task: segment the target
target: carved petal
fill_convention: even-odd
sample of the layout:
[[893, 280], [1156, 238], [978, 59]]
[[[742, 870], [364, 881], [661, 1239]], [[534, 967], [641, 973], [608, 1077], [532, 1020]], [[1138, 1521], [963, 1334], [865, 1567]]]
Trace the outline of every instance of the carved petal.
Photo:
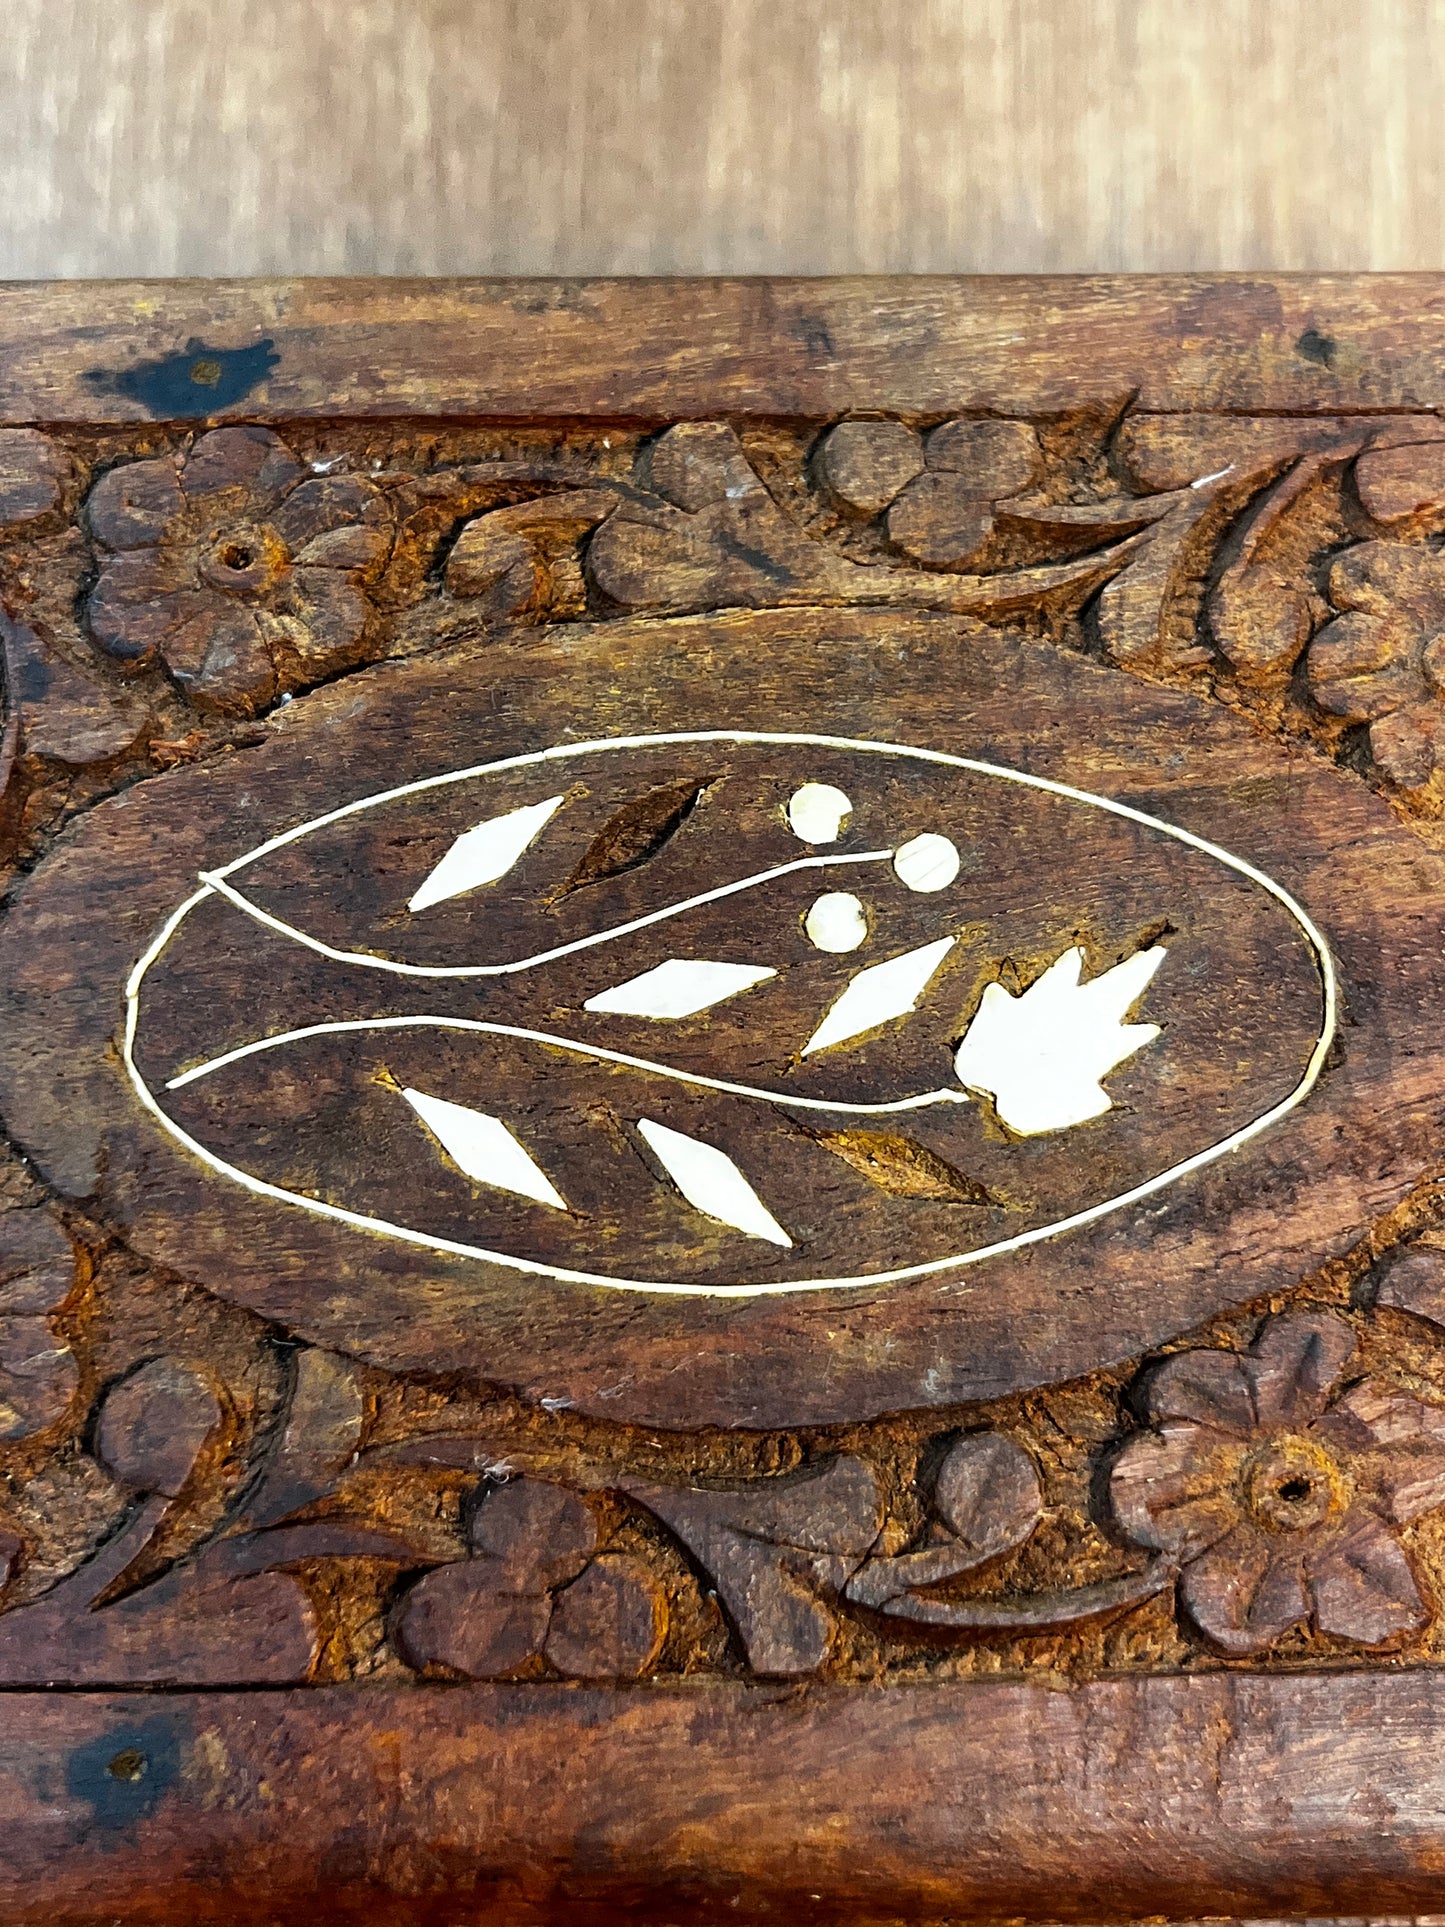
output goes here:
[[992, 511], [976, 480], [969, 475], [929, 471], [907, 485], [888, 513], [889, 538], [908, 555], [930, 567], [955, 570], [966, 568], [981, 552], [993, 527]]
[[340, 474], [306, 480], [289, 494], [271, 519], [292, 553], [297, 554], [309, 543], [337, 530], [358, 531], [362, 526], [379, 527], [387, 518], [384, 498], [371, 482], [354, 476]]
[[1370, 1645], [1379, 1644], [1404, 1631], [1417, 1629], [1428, 1622], [1429, 1614], [1404, 1553], [1388, 1528], [1369, 1512], [1356, 1512], [1345, 1534], [1308, 1558], [1308, 1572], [1317, 1623], [1322, 1631]]
[[1035, 430], [1029, 423], [1010, 420], [959, 420], [944, 423], [928, 436], [926, 458], [929, 469], [959, 473], [966, 478], [974, 494], [994, 499], [1019, 492], [1034, 478], [1040, 468], [1040, 450]]
[[1357, 461], [1355, 475], [1357, 490], [1366, 512], [1382, 527], [1395, 528], [1420, 518], [1432, 518], [1445, 503], [1445, 445], [1434, 441], [1366, 451]]
[[565, 1583], [579, 1573], [596, 1545], [596, 1528], [590, 1511], [576, 1495], [564, 1487], [546, 1481], [518, 1478], [491, 1492], [476, 1512], [470, 1537], [475, 1550], [495, 1567], [494, 1582], [510, 1591], [541, 1591]]
[[241, 490], [273, 496], [297, 482], [305, 473], [277, 435], [263, 427], [247, 425], [215, 429], [197, 439], [181, 470], [181, 487], [188, 498], [205, 500], [208, 507], [215, 497], [227, 490]]
[[294, 558], [299, 566], [371, 574], [385, 558], [390, 547], [390, 535], [385, 529], [360, 526], [347, 526], [330, 530], [316, 536], [298, 550]]
[[346, 576], [329, 567], [297, 568], [293, 580], [294, 601], [302, 627], [294, 642], [308, 676], [348, 665], [354, 658], [368, 618], [370, 604]]
[[604, 1553], [556, 1598], [544, 1649], [547, 1660], [561, 1672], [577, 1678], [637, 1678], [655, 1662], [667, 1629], [667, 1600], [665, 1591], [640, 1560], [623, 1553]]
[[899, 421], [844, 421], [827, 435], [820, 452], [820, 468], [828, 489], [837, 500], [862, 514], [873, 515], [881, 511], [924, 466], [922, 444], [916, 432]]
[[1180, 1593], [1192, 1618], [1207, 1637], [1229, 1655], [1245, 1655], [1262, 1649], [1307, 1615], [1308, 1605], [1303, 1583], [1302, 1556], [1297, 1534], [1276, 1540], [1243, 1523], [1183, 1572]]
[[263, 641], [256, 614], [247, 608], [228, 605], [222, 597], [203, 607], [165, 639], [161, 651], [171, 672], [198, 707], [230, 713], [249, 713], [269, 700], [275, 689], [274, 665]]
[[1251, 1386], [1238, 1354], [1198, 1349], [1176, 1353], [1148, 1371], [1142, 1387], [1142, 1406], [1149, 1418], [1190, 1420], [1243, 1438], [1255, 1427], [1255, 1409]]
[[1211, 1546], [1232, 1530], [1241, 1513], [1234, 1482], [1243, 1448], [1226, 1432], [1191, 1423], [1166, 1422], [1159, 1431], [1142, 1434], [1130, 1441], [1116, 1460], [1110, 1476], [1110, 1500], [1118, 1526], [1138, 1545], [1189, 1555]]
[[95, 539], [111, 550], [131, 550], [159, 542], [171, 522], [180, 515], [184, 506], [174, 462], [162, 459], [120, 464], [103, 475], [92, 489], [86, 507], [86, 520]]
[[513, 1594], [498, 1588], [493, 1561], [480, 1559], [444, 1566], [424, 1576], [406, 1596], [396, 1619], [396, 1640], [403, 1657], [414, 1667], [441, 1664], [471, 1678], [502, 1677], [515, 1671], [542, 1649], [552, 1607], [548, 1594]]
[[1343, 553], [1332, 567], [1329, 579], [1329, 597], [1338, 609], [1365, 609], [1377, 614], [1389, 614], [1398, 609], [1434, 626], [1445, 612], [1445, 570], [1436, 551], [1413, 544], [1387, 541], [1361, 543]]
[[1402, 619], [1352, 611], [1322, 626], [1310, 646], [1307, 664], [1311, 690], [1321, 707], [1352, 722], [1366, 721], [1386, 715], [1418, 691], [1419, 679], [1409, 660], [1410, 631]]
[[1282, 1316], [1268, 1320], [1243, 1362], [1254, 1396], [1258, 1423], [1262, 1429], [1305, 1425], [1321, 1411], [1355, 1349], [1354, 1333], [1342, 1321], [1325, 1313]]
[[200, 586], [193, 560], [181, 551], [158, 547], [115, 556], [105, 564], [86, 607], [90, 631], [102, 648], [120, 660], [135, 660], [149, 653], [183, 625], [203, 612], [225, 607], [225, 597]]
[[1372, 755], [1389, 778], [1403, 788], [1415, 788], [1428, 781], [1439, 759], [1442, 717], [1434, 707], [1420, 704], [1406, 707], [1373, 723], [1369, 732]]
[[1360, 1458], [1358, 1474], [1395, 1524], [1404, 1524], [1445, 1502], [1445, 1408], [1432, 1406], [1367, 1379], [1340, 1401], [1312, 1428], [1313, 1434]]

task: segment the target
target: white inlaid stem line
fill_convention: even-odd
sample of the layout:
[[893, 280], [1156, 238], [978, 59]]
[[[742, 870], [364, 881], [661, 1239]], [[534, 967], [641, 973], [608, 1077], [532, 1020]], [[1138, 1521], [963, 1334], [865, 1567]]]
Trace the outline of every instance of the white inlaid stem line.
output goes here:
[[697, 1210], [752, 1237], [791, 1249], [793, 1240], [773, 1216], [732, 1158], [716, 1147], [652, 1121], [642, 1118], [636, 1127], [685, 1200]]
[[518, 960], [500, 964], [464, 966], [425, 966], [408, 964], [368, 953], [341, 950], [313, 937], [255, 904], [226, 881], [234, 865], [220, 871], [199, 873], [199, 880], [260, 924], [332, 961], [399, 975], [433, 979], [473, 979], [512, 975], [611, 942], [705, 905], [747, 891], [793, 873], [834, 866], [892, 861], [892, 851], [884, 850], [845, 855], [808, 856], [738, 880], [646, 914], [628, 922]]
[[434, 1029], [512, 1038], [558, 1048], [575, 1055], [638, 1070], [688, 1085], [759, 1100], [783, 1108], [860, 1115], [879, 1115], [924, 1109], [941, 1103], [962, 1104], [971, 1101], [963, 1089], [944, 1089], [877, 1104], [844, 1103], [804, 1097], [717, 1079], [556, 1034], [495, 1022], [424, 1014], [324, 1022], [257, 1039], [190, 1068], [167, 1081], [166, 1090], [178, 1090], [240, 1060], [316, 1036], [360, 1033], [373, 1030]]
[[1338, 984], [1326, 939], [1302, 906], [1284, 887], [1252, 864], [1197, 835], [1131, 806], [1057, 781], [950, 753], [874, 741], [810, 734], [715, 730], [622, 738], [561, 746], [415, 782], [346, 805], [279, 835], [214, 874], [225, 876], [319, 827], [396, 798], [508, 768], [544, 764], [579, 754], [686, 743], [763, 743], [845, 749], [960, 768], [1060, 796], [1139, 824], [1203, 853], [1256, 884], [1283, 907], [1307, 939], [1322, 985], [1321, 1027], [1300, 1079], [1282, 1100], [1222, 1139], [1134, 1186], [1078, 1212], [974, 1250], [884, 1272], [816, 1279], [788, 1279], [734, 1286], [631, 1279], [580, 1271], [474, 1246], [351, 1211], [258, 1179], [208, 1150], [167, 1114], [138, 1070], [134, 1056], [141, 984], [186, 917], [212, 893], [209, 885], [193, 893], [165, 920], [127, 979], [121, 1058], [139, 1102], [171, 1139], [209, 1169], [253, 1193], [353, 1228], [394, 1238], [425, 1250], [482, 1261], [521, 1273], [563, 1282], [671, 1296], [756, 1297], [810, 1291], [859, 1289], [956, 1272], [1004, 1254], [1046, 1242], [1144, 1201], [1194, 1172], [1243, 1148], [1303, 1103], [1321, 1076], [1338, 1029]]

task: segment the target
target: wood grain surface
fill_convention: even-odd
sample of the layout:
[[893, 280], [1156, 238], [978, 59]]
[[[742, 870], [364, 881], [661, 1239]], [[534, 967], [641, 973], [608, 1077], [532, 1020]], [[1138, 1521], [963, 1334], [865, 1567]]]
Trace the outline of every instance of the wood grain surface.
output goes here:
[[[826, 419], [885, 411], [933, 421], [958, 410], [1014, 415], [1092, 410], [1102, 423], [1121, 411], [1311, 415], [1367, 410], [1398, 429], [1445, 405], [1445, 290], [1439, 275], [1319, 275], [839, 278], [378, 281], [327, 279], [22, 284], [0, 289], [0, 423], [99, 423], [291, 418], [664, 421], [722, 415]], [[1271, 431], [1259, 423], [1223, 459], [1263, 449]], [[1207, 471], [1191, 467], [1163, 486], [1181, 486]]]
[[8, 0], [0, 49], [0, 275], [21, 276], [326, 273], [950, 272], [1432, 267], [1445, 247], [1437, 109], [1445, 63], [1445, 21], [1435, 0], [1220, 0], [1206, 8], [1168, 0], [940, 0], [901, 8], [872, 0], [733, 0], [250, 0]]
[[1437, 1677], [1400, 1674], [1267, 1679], [1238, 1675], [1101, 1683], [1069, 1692], [1005, 1682], [878, 1692], [762, 1687], [663, 1693], [535, 1685], [162, 1697], [15, 1695], [0, 1742], [0, 1900], [8, 1923], [165, 1927], [237, 1920], [239, 1896], [261, 1899], [255, 1919], [410, 1927], [476, 1921], [606, 1927], [620, 1919], [698, 1924], [790, 1920], [802, 1927], [1012, 1919], [1071, 1921], [1364, 1914], [1396, 1918], [1439, 1905], [1445, 1694]]

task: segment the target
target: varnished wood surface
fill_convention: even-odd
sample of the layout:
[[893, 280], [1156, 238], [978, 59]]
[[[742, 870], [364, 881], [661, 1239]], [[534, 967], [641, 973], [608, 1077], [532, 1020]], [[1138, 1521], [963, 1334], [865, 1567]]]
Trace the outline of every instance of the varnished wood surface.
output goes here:
[[802, 417], [818, 422], [853, 411], [937, 418], [956, 410], [1021, 414], [1094, 404], [1145, 411], [1295, 412], [1426, 410], [1445, 406], [1445, 279], [1436, 274], [1272, 276], [712, 280], [243, 280], [25, 285], [0, 288], [0, 423], [291, 417], [662, 420], [723, 414]]
[[1428, 1674], [1291, 1678], [1221, 1675], [1103, 1684], [1068, 1692], [1004, 1683], [866, 1691], [730, 1687], [657, 1693], [535, 1685], [298, 1693], [10, 1699], [0, 1737], [0, 1906], [12, 1927], [315, 1920], [399, 1924], [477, 1921], [600, 1927], [622, 1918], [711, 1924], [786, 1918], [807, 1927], [1021, 1917], [1051, 1921], [1427, 1913], [1437, 1906], [1445, 1830], [1445, 1687]]
[[0, 49], [0, 177], [5, 189], [0, 274], [874, 272], [1433, 267], [1445, 251], [1438, 117], [1445, 25], [1431, 0], [1221, 0], [1205, 9], [1174, 0], [941, 0], [904, 8], [867, 0], [737, 1], [721, 8], [704, 0], [424, 0], [145, 0], [8, 0]]

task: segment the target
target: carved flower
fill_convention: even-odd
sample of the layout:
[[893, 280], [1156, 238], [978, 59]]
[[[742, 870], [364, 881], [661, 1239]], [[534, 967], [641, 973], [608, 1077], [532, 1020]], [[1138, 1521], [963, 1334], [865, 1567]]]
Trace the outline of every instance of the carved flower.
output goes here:
[[272, 699], [278, 690], [300, 687], [361, 659], [371, 607], [363, 587], [382, 567], [390, 548], [390, 517], [385, 500], [371, 482], [348, 475], [315, 475], [300, 465], [272, 432], [258, 427], [230, 427], [206, 433], [180, 459], [160, 458], [122, 465], [102, 476], [87, 501], [87, 523], [103, 557], [87, 610], [91, 633], [103, 649], [124, 662], [160, 656], [179, 685], [203, 708], [247, 714]]
[[638, 1677], [653, 1664], [666, 1632], [667, 1602], [661, 1587], [638, 1559], [626, 1553], [597, 1552], [597, 1527], [590, 1511], [577, 1495], [548, 1481], [520, 1477], [489, 1494], [472, 1519], [470, 1558], [429, 1571], [403, 1599], [393, 1626], [394, 1640], [403, 1658], [419, 1670], [438, 1668], [470, 1678], [508, 1677], [541, 1659], [571, 1677]]
[[1194, 1350], [1166, 1358], [1145, 1381], [1145, 1409], [1155, 1428], [1130, 1441], [1114, 1464], [1110, 1488], [1115, 1517], [1134, 1542], [1172, 1554], [1183, 1563], [1180, 1592], [1191, 1617], [1210, 1640], [1230, 1655], [1255, 1652], [1307, 1617], [1321, 1631], [1372, 1646], [1427, 1623], [1430, 1616], [1396, 1530], [1445, 1500], [1445, 1412], [1366, 1378], [1340, 1390], [1355, 1338], [1341, 1320], [1322, 1314], [1282, 1316], [1269, 1321], [1248, 1353]]
[[1338, 558], [1330, 574], [1329, 596], [1339, 613], [1316, 633], [1308, 651], [1307, 668], [1312, 693], [1322, 708], [1353, 723], [1368, 723], [1371, 752], [1384, 772], [1404, 789], [1421, 789], [1445, 763], [1445, 557], [1429, 547], [1377, 539], [1357, 545]]
[[1039, 473], [1040, 449], [1032, 426], [1019, 421], [958, 419], [938, 426], [924, 440], [912, 429], [896, 421], [844, 421], [829, 432], [819, 451], [820, 471], [835, 501], [857, 514], [870, 516], [886, 509], [888, 536], [902, 551], [929, 568], [964, 570], [980, 556], [994, 528], [993, 504], [1026, 488]]

